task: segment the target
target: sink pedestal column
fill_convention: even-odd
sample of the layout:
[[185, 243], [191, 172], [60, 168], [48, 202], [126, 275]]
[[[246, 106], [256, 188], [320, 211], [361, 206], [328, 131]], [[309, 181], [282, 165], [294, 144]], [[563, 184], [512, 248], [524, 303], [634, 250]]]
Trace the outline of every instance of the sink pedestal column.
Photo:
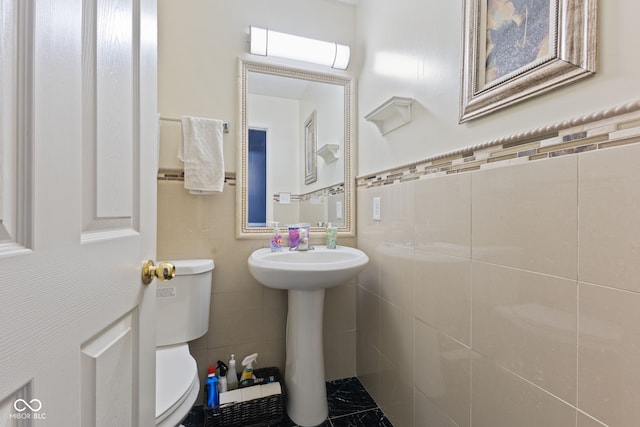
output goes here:
[[286, 349], [285, 383], [287, 390], [287, 412], [292, 421], [301, 426], [316, 426], [323, 423], [328, 416], [324, 364], [323, 335], [323, 317], [325, 288], [317, 290], [288, 290], [288, 305]]

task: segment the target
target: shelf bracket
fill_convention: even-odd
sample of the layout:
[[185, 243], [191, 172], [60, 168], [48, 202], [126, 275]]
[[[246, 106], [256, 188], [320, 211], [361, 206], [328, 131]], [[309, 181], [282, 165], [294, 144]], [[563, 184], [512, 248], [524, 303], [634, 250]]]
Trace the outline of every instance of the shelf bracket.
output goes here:
[[398, 97], [394, 96], [385, 102], [365, 117], [365, 120], [372, 122], [379, 130], [382, 135], [384, 135], [410, 122], [411, 120], [411, 106], [414, 101], [414, 98]]
[[331, 163], [337, 160], [339, 156], [338, 155], [339, 144], [326, 144], [317, 150], [317, 154], [324, 159], [325, 163]]

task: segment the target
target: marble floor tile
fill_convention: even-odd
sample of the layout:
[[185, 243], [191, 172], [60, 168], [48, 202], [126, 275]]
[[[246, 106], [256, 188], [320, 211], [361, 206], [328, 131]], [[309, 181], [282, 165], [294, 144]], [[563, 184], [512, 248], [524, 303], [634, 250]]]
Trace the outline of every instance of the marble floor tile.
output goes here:
[[329, 410], [329, 417], [332, 418], [376, 408], [376, 403], [367, 392], [357, 378], [354, 377], [327, 382], [327, 395]]
[[[327, 382], [327, 397], [329, 409], [329, 418], [318, 427], [392, 427], [391, 423], [382, 412], [357, 378], [353, 377]], [[202, 405], [196, 405], [182, 423], [184, 427], [208, 427], [205, 422], [204, 409]], [[298, 426], [285, 415], [285, 419], [280, 423], [269, 427], [296, 427]]]
[[365, 411], [334, 418], [330, 418], [330, 420], [332, 427], [392, 427], [392, 425], [383, 413], [377, 408]]

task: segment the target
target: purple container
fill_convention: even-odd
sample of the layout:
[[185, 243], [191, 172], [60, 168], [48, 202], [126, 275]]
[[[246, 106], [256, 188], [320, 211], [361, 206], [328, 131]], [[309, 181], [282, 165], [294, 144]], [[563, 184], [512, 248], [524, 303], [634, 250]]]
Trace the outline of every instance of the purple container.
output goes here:
[[298, 245], [300, 240], [299, 229], [298, 227], [289, 227], [288, 229], [289, 245], [290, 248], [296, 248]]

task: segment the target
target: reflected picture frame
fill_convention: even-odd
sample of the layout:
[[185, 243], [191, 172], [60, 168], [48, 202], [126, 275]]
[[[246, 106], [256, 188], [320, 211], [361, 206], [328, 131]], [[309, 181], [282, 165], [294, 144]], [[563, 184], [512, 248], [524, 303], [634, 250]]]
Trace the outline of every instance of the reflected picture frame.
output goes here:
[[317, 181], [317, 133], [316, 112], [315, 109], [304, 122], [304, 129], [305, 175], [305, 184], [307, 185]]
[[529, 0], [521, 1], [495, 0], [465, 0], [463, 40], [463, 60], [459, 124], [487, 115], [498, 110], [592, 75], [596, 72], [596, 50], [597, 0]]

